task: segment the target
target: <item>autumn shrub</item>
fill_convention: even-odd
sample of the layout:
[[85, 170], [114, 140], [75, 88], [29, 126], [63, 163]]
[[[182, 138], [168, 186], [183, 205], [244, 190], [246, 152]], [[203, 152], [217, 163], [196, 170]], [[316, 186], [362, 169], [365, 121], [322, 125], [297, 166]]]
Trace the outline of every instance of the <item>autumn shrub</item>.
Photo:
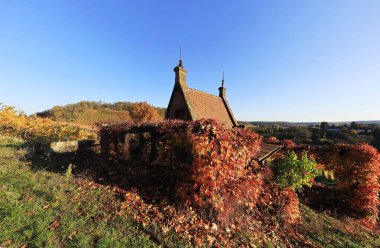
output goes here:
[[282, 145], [285, 150], [293, 150], [296, 146], [295, 142], [291, 140], [287, 139], [281, 140], [279, 140], [275, 137], [267, 137], [269, 138], [265, 138], [262, 140], [266, 143], [273, 144]]
[[314, 178], [322, 173], [321, 169], [317, 168], [317, 163], [314, 159], [310, 159], [305, 151], [298, 159], [297, 154], [293, 151], [291, 151], [286, 154], [284, 158], [278, 159], [273, 161], [272, 165], [274, 173], [274, 181], [282, 188], [287, 188], [289, 187], [295, 190], [300, 189], [304, 186], [311, 186]]
[[355, 210], [355, 214], [361, 221], [365, 225], [369, 227], [376, 227], [377, 223], [379, 200], [378, 194], [380, 189], [379, 181], [380, 169], [380, 154], [375, 148], [367, 144], [357, 144], [353, 145], [343, 144], [339, 144], [332, 147], [330, 154], [327, 155], [330, 162], [325, 164], [326, 168], [334, 171], [335, 178], [337, 182], [337, 187], [344, 189], [348, 189], [350, 191], [349, 200], [351, 207]]
[[291, 141], [293, 140], [286, 139], [285, 140], [281, 140], [283, 141], [281, 142], [285, 149], [288, 150], [293, 150], [296, 146], [295, 142]]
[[133, 103], [130, 109], [130, 115], [135, 122], [141, 123], [148, 122], [157, 121], [159, 117], [159, 115], [155, 107], [146, 102], [136, 102], [138, 103]]
[[171, 188], [167, 193], [174, 196], [177, 204], [193, 207], [208, 220], [217, 221], [224, 225], [240, 224], [244, 223], [248, 225], [253, 221], [277, 218], [287, 223], [292, 223], [296, 221], [298, 214], [298, 200], [295, 194], [290, 193], [290, 189], [283, 190], [269, 179], [273, 174], [270, 167], [259, 164], [255, 159], [261, 143], [259, 135], [249, 130], [241, 129], [228, 129], [211, 120], [202, 120], [192, 122], [174, 121], [167, 121], [156, 123], [147, 123], [139, 125], [131, 123], [107, 125], [101, 126], [100, 132], [102, 152], [122, 170], [125, 176], [134, 181], [140, 175], [144, 177], [151, 176], [146, 184], [152, 184], [159, 179], [156, 189], [163, 186]]
[[271, 136], [273, 137], [268, 137], [263, 139], [264, 142], [272, 144], [280, 144], [281, 142], [281, 141], [277, 139], [278, 138]]
[[[312, 200], [311, 204], [317, 208], [324, 208], [327, 206], [334, 206], [331, 210], [354, 218], [364, 225], [370, 228], [376, 228], [378, 217], [379, 195], [380, 186], [379, 182], [380, 168], [380, 154], [375, 148], [367, 144], [337, 144], [327, 147], [303, 147], [295, 150], [308, 150], [322, 167], [334, 175], [334, 183], [328, 185], [316, 184], [310, 191], [306, 193], [307, 201]], [[325, 199], [334, 201], [330, 203], [324, 203]]]
[[96, 132], [89, 130], [85, 130], [80, 127], [68, 124], [52, 121], [51, 120], [33, 116], [28, 116], [12, 107], [0, 105], [0, 133], [16, 136], [27, 140], [50, 141], [80, 140], [85, 139], [96, 139]]

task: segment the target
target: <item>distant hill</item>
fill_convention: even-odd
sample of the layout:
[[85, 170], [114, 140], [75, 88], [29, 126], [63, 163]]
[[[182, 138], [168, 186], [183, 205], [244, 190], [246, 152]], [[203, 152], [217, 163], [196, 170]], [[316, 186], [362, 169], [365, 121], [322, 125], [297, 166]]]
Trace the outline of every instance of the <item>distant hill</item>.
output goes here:
[[[260, 126], [268, 126], [277, 125], [286, 127], [299, 126], [309, 126], [320, 125], [321, 122], [296, 122], [276, 121], [272, 121], [274, 122], [268, 121], [239, 121], [239, 123], [247, 125]], [[331, 125], [340, 126], [346, 125], [345, 124], [349, 125], [353, 122], [357, 124], [375, 124], [380, 125], [380, 120], [374, 120], [370, 121], [356, 121], [338, 122], [327, 122]]]
[[[55, 106], [49, 109], [35, 114], [38, 116], [53, 119], [51, 120], [66, 122], [72, 122], [84, 124], [88, 124], [99, 121], [118, 120], [130, 120], [129, 113], [132, 108], [136, 103], [130, 102], [123, 102], [109, 103], [90, 101], [82, 101], [73, 104], [69, 104], [62, 106]], [[153, 107], [157, 110], [158, 114], [162, 119], [165, 114], [166, 108]]]
[[88, 109], [82, 114], [81, 114], [75, 122], [80, 124], [89, 125], [96, 124], [94, 123], [101, 122], [121, 122], [130, 121], [131, 119], [128, 111], [105, 110]]

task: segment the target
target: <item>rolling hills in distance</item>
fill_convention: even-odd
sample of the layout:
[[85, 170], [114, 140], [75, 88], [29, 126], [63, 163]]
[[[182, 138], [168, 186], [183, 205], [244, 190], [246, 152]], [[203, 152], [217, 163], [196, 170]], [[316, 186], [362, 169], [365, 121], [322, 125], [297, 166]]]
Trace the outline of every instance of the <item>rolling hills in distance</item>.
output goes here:
[[[56, 120], [74, 122], [81, 124], [88, 125], [98, 122], [119, 122], [130, 121], [129, 110], [134, 103], [130, 102], [119, 102], [111, 103], [88, 101], [81, 101], [76, 103], [70, 104], [63, 106], [54, 106], [50, 109], [37, 113], [38, 116], [51, 118]], [[248, 126], [272, 126], [272, 125], [285, 127], [300, 126], [310, 126], [321, 125], [319, 124], [325, 120], [309, 122], [272, 121], [264, 121], [256, 120], [254, 121], [237, 121], [241, 124]], [[349, 126], [353, 121], [357, 124], [375, 124], [380, 125], [380, 120], [354, 120], [350, 121], [331, 122], [327, 121], [329, 125], [342, 126], [346, 124]], [[157, 110], [159, 115], [163, 118], [167, 108], [153, 106]]]
[[[239, 121], [240, 124], [250, 125], [257, 126], [270, 126], [275, 125], [287, 127], [298, 126], [306, 126], [304, 127], [311, 126], [320, 125], [321, 122], [297, 122], [277, 121]], [[329, 125], [341, 126], [345, 125], [345, 124], [349, 126], [352, 122], [354, 122], [357, 124], [364, 124], [368, 125], [369, 124], [373, 124], [380, 125], [380, 120], [369, 120], [371, 121], [352, 121], [332, 122], [328, 122]]]

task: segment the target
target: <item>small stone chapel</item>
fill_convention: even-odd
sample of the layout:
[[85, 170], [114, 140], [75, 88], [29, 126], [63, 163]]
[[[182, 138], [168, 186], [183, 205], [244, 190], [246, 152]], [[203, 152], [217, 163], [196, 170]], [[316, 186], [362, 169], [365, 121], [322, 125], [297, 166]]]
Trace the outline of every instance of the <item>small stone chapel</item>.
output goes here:
[[184, 69], [182, 59], [180, 57], [179, 64], [174, 68], [175, 76], [175, 84], [166, 112], [165, 119], [195, 120], [203, 118], [208, 119], [214, 119], [216, 120], [226, 127], [230, 128], [238, 126], [237, 122], [229, 105], [226, 96], [226, 89], [224, 86], [224, 75], [223, 77], [221, 87], [219, 87], [219, 96], [214, 95], [190, 88], [187, 86], [186, 79], [187, 70]]
[[[214, 119], [227, 128], [231, 128], [238, 127], [238, 124], [228, 103], [226, 96], [226, 89], [224, 86], [224, 74], [218, 96], [190, 88], [187, 86], [186, 79], [187, 70], [184, 69], [181, 55], [178, 65], [174, 68], [175, 76], [175, 83], [171, 97], [165, 115], [165, 119], [175, 119], [188, 121], [193, 120], [197, 120], [202, 118], [207, 119]], [[262, 142], [258, 155], [256, 159], [261, 163], [264, 163], [284, 146], [280, 145], [270, 144]]]

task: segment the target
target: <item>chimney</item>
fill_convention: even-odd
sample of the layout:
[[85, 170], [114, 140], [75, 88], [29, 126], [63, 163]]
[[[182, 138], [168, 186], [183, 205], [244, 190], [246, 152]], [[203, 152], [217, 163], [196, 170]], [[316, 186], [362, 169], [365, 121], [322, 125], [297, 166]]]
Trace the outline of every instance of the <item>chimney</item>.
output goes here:
[[187, 87], [186, 80], [186, 78], [187, 70], [186, 70], [178, 65], [173, 69], [175, 73], [175, 83], [185, 87]]
[[219, 87], [219, 97], [224, 98], [225, 100], [226, 96], [226, 87], [225, 89], [222, 85], [222, 87]]
[[238, 126], [238, 124], [236, 120], [228, 103], [226, 96], [226, 88], [224, 86], [224, 72], [223, 70], [223, 74], [221, 87], [219, 87], [219, 98], [220, 96], [222, 100], [231, 119], [233, 126], [234, 127]]
[[223, 70], [222, 84], [220, 88], [219, 86], [219, 97], [223, 98], [225, 101], [226, 97], [226, 88], [224, 88], [224, 72]]
[[183, 87], [187, 87], [186, 80], [187, 69], [186, 71], [183, 67], [182, 56], [182, 51], [180, 47], [180, 55], [179, 64], [173, 69], [175, 73], [175, 83], [181, 85]]

